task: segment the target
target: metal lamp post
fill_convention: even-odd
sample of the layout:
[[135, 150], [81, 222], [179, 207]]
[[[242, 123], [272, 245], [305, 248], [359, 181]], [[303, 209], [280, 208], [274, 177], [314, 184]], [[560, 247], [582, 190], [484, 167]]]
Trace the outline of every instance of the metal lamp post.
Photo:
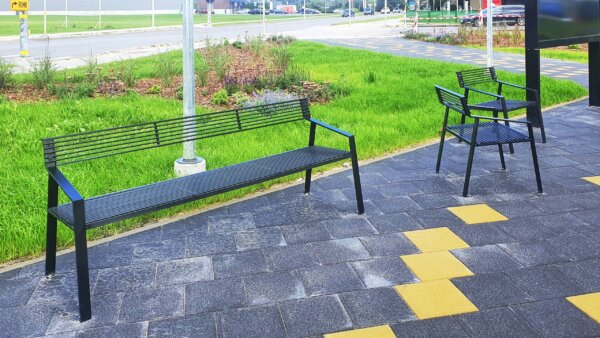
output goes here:
[[265, 36], [266, 36], [266, 1], [264, 0], [262, 0], [262, 35]]
[[494, 64], [493, 55], [493, 17], [492, 12], [493, 0], [487, 0], [487, 56], [487, 66], [491, 68]]
[[[194, 25], [193, 0], [184, 0], [183, 3], [183, 114], [187, 119], [183, 126], [183, 139], [191, 138], [195, 133], [196, 129], [194, 115], [195, 117], [195, 82], [194, 59], [194, 38], [193, 34]], [[186, 141], [183, 146], [183, 157], [174, 161], [175, 172], [177, 176], [184, 176], [201, 172], [206, 170], [206, 161], [195, 154], [195, 141]]]

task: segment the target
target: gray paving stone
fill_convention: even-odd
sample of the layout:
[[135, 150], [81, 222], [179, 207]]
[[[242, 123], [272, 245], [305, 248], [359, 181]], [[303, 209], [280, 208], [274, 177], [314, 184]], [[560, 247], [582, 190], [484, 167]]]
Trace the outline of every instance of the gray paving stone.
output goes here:
[[238, 214], [246, 213], [250, 213], [257, 209], [262, 209], [270, 207], [270, 205], [267, 198], [263, 196], [255, 197], [250, 199], [246, 200], [227, 206], [228, 213], [233, 215]]
[[339, 296], [355, 328], [360, 328], [380, 325], [402, 321], [413, 320], [418, 319], [398, 295], [394, 289], [390, 288], [376, 288], [374, 289], [364, 290], [341, 294]]
[[[34, 278], [6, 279], [0, 279], [0, 290], [10, 290], [10, 292], [0, 292], [0, 308], [21, 306], [26, 304], [31, 296], [41, 277], [32, 277]], [[17, 271], [16, 276], [21, 271]]]
[[529, 296], [517, 287], [515, 283], [500, 272], [495, 274], [481, 274], [469, 277], [453, 279], [453, 283], [480, 309], [484, 309], [500, 307], [514, 304], [518, 304], [533, 301], [533, 298]]
[[535, 332], [533, 328], [522, 319], [510, 308], [505, 307], [503, 308], [490, 309], [458, 316], [456, 320], [460, 321], [465, 330], [471, 337], [484, 337], [497, 338], [504, 337], [508, 338], [517, 337], [541, 337]]
[[566, 262], [554, 265], [554, 266], [572, 281], [573, 281], [587, 293], [600, 292], [600, 258], [591, 259], [582, 261], [570, 262]]
[[[379, 173], [361, 173], [361, 183], [367, 185], [373, 186], [374, 185], [380, 185], [390, 183], [390, 181], [384, 177], [384, 176]], [[352, 178], [351, 174], [350, 176], [346, 176], [350, 179]]]
[[156, 284], [160, 286], [183, 284], [214, 279], [212, 263], [211, 259], [208, 257], [192, 257], [194, 258], [189, 258], [174, 260], [163, 262], [157, 264], [156, 279]]
[[217, 338], [215, 315], [213, 314], [207, 314], [203, 315], [198, 315], [151, 321], [148, 327], [148, 338], [169, 337], [192, 337], [213, 338]]
[[352, 327], [352, 323], [341, 302], [337, 296], [323, 296], [286, 302], [280, 305], [281, 314], [283, 318], [287, 331], [289, 337], [293, 338], [347, 330]]
[[256, 227], [266, 227], [298, 224], [299, 222], [308, 223], [338, 218], [339, 216], [336, 210], [332, 205], [320, 202], [312, 203], [306, 196], [301, 196], [301, 198], [288, 203], [281, 203], [277, 205], [272, 205], [271, 208], [265, 211], [261, 210], [256, 211], [253, 215], [255, 220]]
[[563, 255], [549, 244], [541, 240], [532, 240], [534, 241], [520, 242], [515, 242], [500, 244], [497, 245], [525, 267], [529, 267], [539, 265], [545, 265], [553, 263], [563, 262], [567, 260], [567, 257]]
[[55, 309], [47, 304], [41, 305], [19, 307], [0, 308], [0, 327], [2, 331], [1, 335], [16, 337], [35, 336], [43, 335], [54, 313]]
[[323, 223], [333, 237], [337, 239], [364, 236], [378, 233], [375, 229], [366, 219], [357, 217], [352, 218], [342, 218], [334, 220], [324, 221]]
[[265, 307], [258, 307], [229, 310], [218, 314], [219, 326], [219, 336], [225, 338], [236, 338], [241, 337], [254, 338], [284, 337], [286, 333], [279, 310], [277, 306], [269, 306]]
[[186, 315], [208, 312], [220, 311], [228, 309], [244, 307], [248, 304], [243, 282], [241, 278], [232, 278], [213, 281], [208, 281], [185, 285], [185, 311]]
[[455, 317], [442, 317], [433, 319], [410, 321], [393, 324], [391, 326], [398, 338], [437, 338], [460, 337], [467, 337], [467, 333], [463, 329]]
[[323, 264], [331, 264], [343, 262], [367, 259], [371, 257], [358, 238], [349, 238], [347, 239], [342, 239], [320, 242], [316, 242], [311, 244], [318, 256], [320, 260]]
[[[125, 239], [121, 239], [122, 245], [113, 244], [97, 246], [89, 248], [88, 255], [89, 258], [88, 263], [89, 269], [95, 270], [96, 269], [102, 269], [114, 267], [131, 265], [134, 255], [134, 243], [143, 243], [143, 241], [131, 243], [125, 242]], [[74, 258], [70, 264], [73, 269], [76, 267]]]
[[572, 234], [564, 234], [547, 240], [549, 243], [572, 260], [579, 260], [598, 257], [600, 256], [600, 244], [590, 231], [586, 233]]
[[444, 177], [442, 175], [438, 175], [425, 180], [418, 181], [414, 181], [413, 184], [422, 191], [427, 194], [440, 193], [444, 193], [450, 191], [457, 191], [458, 186], [450, 182]]
[[205, 212], [165, 225], [162, 228], [162, 239], [173, 239], [185, 237], [200, 237], [208, 235], [208, 219], [211, 214], [210, 212]]
[[175, 286], [177, 287], [144, 289], [127, 292], [124, 296], [119, 317], [119, 322], [133, 322], [144, 321], [168, 317], [179, 316], [184, 315], [184, 290], [183, 286]]
[[[355, 215], [357, 212], [357, 205], [355, 201], [347, 201], [345, 202], [340, 202], [332, 204], [333, 208], [341, 215]], [[365, 215], [381, 215], [384, 213], [379, 210], [371, 200], [364, 200]]]
[[473, 273], [478, 274], [500, 272], [515, 269], [522, 267], [520, 263], [519, 263], [495, 245], [487, 245], [487, 246], [468, 248], [464, 249], [452, 250], [453, 254], [470, 269]]
[[[121, 245], [121, 244], [130, 245], [135, 243], [154, 242], [162, 240], [162, 227], [158, 227], [156, 228], [148, 229], [120, 238], [110, 241], [110, 246]], [[93, 250], [90, 248], [89, 252], [91, 258], [92, 256], [91, 252]]]
[[[354, 199], [355, 201], [355, 195], [351, 198], [347, 197], [341, 190], [330, 190], [324, 191], [313, 189], [311, 189], [310, 198], [311, 202], [318, 202], [320, 203], [324, 202], [329, 203], [334, 203], [343, 202]], [[347, 188], [353, 191], [355, 189]]]
[[543, 238], [548, 238], [556, 236], [556, 233], [542, 224], [537, 218], [522, 218], [520, 219], [510, 219], [509, 221], [501, 222], [497, 224], [499, 228], [510, 236], [519, 241], [524, 241]]
[[418, 194], [423, 194], [423, 191], [417, 188], [413, 183], [409, 182], [400, 182], [398, 183], [391, 183], [377, 186], [377, 189], [386, 196], [389, 197], [404, 196]]
[[248, 299], [251, 305], [258, 305], [270, 303], [274, 303], [294, 299], [305, 298], [306, 294], [302, 283], [295, 273], [289, 271], [270, 273], [247, 276], [243, 278], [245, 288]]
[[185, 256], [185, 242], [178, 240], [167, 240], [167, 241], [140, 243], [134, 244], [132, 264], [139, 264], [150, 263], [182, 258]]
[[190, 237], [186, 238], [186, 256], [189, 257], [203, 256], [224, 253], [236, 251], [235, 236], [227, 235], [210, 235], [203, 237]]
[[526, 201], [508, 201], [506, 202], [495, 203], [491, 203], [488, 205], [511, 220], [521, 218], [527, 218], [527, 217], [543, 215], [547, 212], [537, 207], [531, 203]]
[[513, 307], [519, 315], [532, 326], [544, 337], [588, 337], [595, 336], [600, 334], [600, 326], [590, 318], [566, 300], [565, 298], [541, 301]]
[[252, 213], [240, 213], [242, 214], [228, 215], [218, 215], [209, 217], [208, 230], [210, 234], [228, 234], [239, 231], [252, 229], [256, 228], [254, 219]]
[[148, 287], [150, 287], [154, 281], [156, 268], [155, 264], [146, 264], [142, 265], [136, 265], [125, 267], [121, 267], [99, 270], [96, 285], [94, 289], [94, 295], [119, 292]]
[[452, 194], [450, 195], [446, 193], [428, 194], [414, 195], [410, 196], [414, 201], [424, 209], [433, 209], [451, 207], [456, 205], [457, 201]]
[[445, 227], [457, 225], [465, 225], [460, 219], [456, 217], [446, 209], [436, 209], [434, 210], [426, 210], [410, 212], [409, 215], [415, 219], [420, 222], [423, 228], [430, 228]]
[[391, 257], [386, 257], [351, 263], [353, 267], [367, 288], [370, 288], [403, 284], [419, 282], [419, 281], [412, 273], [404, 263], [400, 260], [399, 256], [389, 256]]
[[[362, 187], [363, 200], [368, 200], [385, 199], [388, 197], [375, 187], [376, 186], [365, 185], [361, 181]], [[341, 190], [344, 196], [350, 201], [356, 201], [356, 194], [354, 188], [346, 188]]]
[[375, 227], [380, 234], [389, 233], [395, 233], [407, 231], [418, 230], [422, 229], [421, 225], [412, 218], [405, 213], [398, 214], [378, 215], [372, 215], [368, 214], [367, 218], [371, 224]]
[[281, 231], [278, 227], [271, 227], [269, 228], [265, 228], [249, 230], [239, 231], [234, 234], [237, 248], [239, 250], [257, 249], [263, 247], [280, 246], [287, 245]]
[[563, 214], [556, 214], [540, 216], [535, 218], [536, 222], [539, 222], [554, 232], [558, 234], [571, 233], [575, 233], [589, 231], [593, 228], [585, 222], [579, 218], [569, 213]]
[[304, 284], [307, 293], [310, 296], [330, 294], [364, 289], [364, 286], [356, 272], [347, 264], [339, 264], [333, 265], [322, 266], [298, 270]]
[[138, 337], [142, 338], [146, 337], [148, 328], [148, 323], [144, 322], [139, 323], [119, 324], [115, 326], [106, 327], [89, 329], [88, 330], [78, 331], [76, 337], [80, 338], [91, 337], [89, 338], [102, 337], [129, 337], [133, 338]]
[[322, 241], [332, 239], [332, 236], [324, 225], [319, 223], [308, 223], [304, 224], [294, 225], [285, 226], [281, 227], [284, 237], [287, 243], [290, 244], [307, 243], [311, 242]]
[[564, 213], [574, 211], [582, 210], [581, 206], [577, 203], [575, 199], [577, 194], [569, 196], [571, 198], [566, 199], [562, 196], [543, 196], [536, 199], [533, 199], [529, 202], [533, 205], [547, 213]]
[[[573, 194], [568, 197], [568, 200], [572, 203], [578, 206], [580, 210], [598, 210], [600, 207], [600, 195], [597, 191], [592, 193], [585, 193]], [[564, 195], [563, 198], [564, 200]]]
[[419, 251], [403, 234], [399, 233], [395, 234], [385, 234], [358, 238], [373, 257], [380, 257], [394, 255], [404, 255], [418, 253]]
[[305, 244], [297, 244], [288, 246], [264, 248], [263, 252], [269, 267], [273, 270], [289, 270], [310, 267], [319, 265], [320, 262], [311, 245]]
[[573, 214], [577, 217], [592, 225], [598, 224], [598, 219], [600, 219], [600, 210], [591, 210], [593, 211], [588, 211], [574, 212]]
[[387, 199], [383, 199], [373, 200], [372, 201], [376, 206], [381, 211], [386, 214], [394, 214], [408, 212], [418, 210], [423, 210], [420, 206], [407, 196], [396, 197]]
[[78, 331], [92, 328], [116, 325], [121, 304], [122, 298], [122, 294], [107, 294], [92, 298], [92, 319], [82, 323], [79, 320], [79, 311], [78, 302], [72, 302], [63, 310], [57, 310], [51, 320], [46, 331], [47, 334], [56, 334], [74, 331]]
[[[31, 305], [43, 303], [66, 303], [77, 299], [77, 282], [76, 274], [72, 273], [65, 273], [61, 274], [56, 274], [40, 278], [38, 283], [27, 304]], [[97, 276], [97, 271], [93, 270], [89, 274], [90, 286], [92, 289]]]
[[215, 277], [217, 279], [265, 272], [268, 270], [267, 263], [261, 250], [252, 250], [237, 253], [218, 255], [213, 257], [213, 264]]
[[353, 180], [345, 176], [341, 175], [332, 175], [332, 176], [321, 178], [313, 182], [320, 189], [324, 190], [341, 189], [353, 186]]
[[541, 300], [555, 298], [560, 298], [580, 294], [584, 291], [573, 282], [568, 279], [565, 275], [555, 268], [551, 266], [537, 266], [534, 267], [507, 272], [508, 277], [521, 289], [536, 300]]
[[449, 227], [452, 231], [471, 246], [482, 246], [494, 244], [511, 242], [515, 240], [500, 229], [497, 224], [479, 224], [475, 226], [465, 225]]

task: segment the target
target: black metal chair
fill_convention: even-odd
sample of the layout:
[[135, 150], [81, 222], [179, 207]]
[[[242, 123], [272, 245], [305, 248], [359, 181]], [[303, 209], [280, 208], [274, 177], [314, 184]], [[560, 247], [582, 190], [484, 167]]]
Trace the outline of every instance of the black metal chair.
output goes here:
[[[457, 72], [457, 76], [459, 84], [464, 90], [464, 95], [469, 102], [469, 92], [471, 91], [490, 96], [494, 98], [493, 100], [477, 103], [468, 103], [469, 109], [477, 111], [487, 111], [492, 112], [493, 117], [497, 118], [499, 112], [502, 112], [504, 119], [508, 119], [508, 112], [523, 109], [532, 108], [538, 111], [542, 142], [546, 144], [546, 139], [542, 116], [539, 92], [537, 90], [528, 88], [499, 80], [494, 67], [487, 67]], [[503, 86], [507, 86], [519, 89], [533, 94], [534, 100], [509, 100], [502, 94], [503, 90]], [[497, 93], [495, 94], [473, 87], [488, 83], [497, 84]], [[514, 153], [513, 143], [509, 143], [510, 154]], [[509, 126], [508, 121], [505, 125]]]
[[[494, 117], [471, 115], [470, 108], [467, 104], [467, 100], [465, 96], [454, 92], [439, 86], [435, 86], [438, 98], [441, 104], [446, 107], [436, 167], [436, 173], [439, 173], [446, 132], [453, 134], [460, 140], [470, 145], [463, 192], [463, 196], [467, 197], [472, 166], [475, 148], [481, 146], [498, 145], [499, 153], [502, 169], [505, 171], [506, 167], [502, 145], [508, 143], [517, 143], [530, 142], [532, 155], [538, 191], [539, 193], [543, 192], [539, 168], [533, 131], [532, 123], [526, 120], [512, 120]], [[448, 125], [449, 112], [452, 110], [461, 114], [461, 124], [455, 125]], [[526, 124], [528, 131], [528, 136], [508, 125], [499, 122], [510, 123]], [[466, 124], [466, 118], [470, 118], [474, 120], [473, 124]], [[505, 106], [505, 98], [500, 98], [501, 104]], [[487, 120], [492, 122], [480, 122], [480, 120]]]

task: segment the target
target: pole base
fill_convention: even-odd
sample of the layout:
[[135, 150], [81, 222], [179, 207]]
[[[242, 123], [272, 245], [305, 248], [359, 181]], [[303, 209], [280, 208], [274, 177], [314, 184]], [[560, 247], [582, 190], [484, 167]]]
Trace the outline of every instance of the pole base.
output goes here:
[[174, 169], [176, 177], [181, 177], [199, 173], [206, 171], [206, 161], [200, 157], [196, 157], [195, 159], [189, 160], [181, 158], [177, 159], [174, 163]]

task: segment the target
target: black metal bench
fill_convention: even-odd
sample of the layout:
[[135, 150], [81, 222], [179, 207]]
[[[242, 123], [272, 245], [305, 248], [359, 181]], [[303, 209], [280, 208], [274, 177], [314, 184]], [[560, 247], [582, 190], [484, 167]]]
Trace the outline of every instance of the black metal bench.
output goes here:
[[[499, 80], [494, 67], [487, 67], [457, 72], [457, 76], [459, 84], [464, 90], [464, 95], [468, 102], [470, 91], [493, 97], [493, 100], [477, 103], [467, 103], [471, 110], [493, 112], [493, 117], [497, 118], [499, 112], [502, 112], [504, 119], [508, 119], [508, 112], [527, 108], [535, 109], [539, 115], [539, 119], [542, 142], [546, 144], [546, 139], [541, 108], [539, 92], [537, 90], [528, 88]], [[503, 96], [503, 86], [507, 86], [519, 89], [530, 93], [534, 100], [510, 100]], [[489, 83], [497, 85], [497, 94], [491, 93], [474, 87], [476, 86]], [[509, 145], [510, 153], [515, 153], [511, 142]], [[507, 127], [510, 124], [506, 122]]]
[[[463, 196], [467, 198], [472, 165], [475, 148], [481, 146], [498, 145], [499, 153], [502, 169], [505, 170], [506, 168], [502, 145], [508, 143], [519, 143], [528, 142], [530, 143], [538, 191], [539, 193], [543, 192], [532, 124], [530, 121], [513, 120], [484, 116], [471, 115], [470, 108], [467, 104], [466, 97], [462, 95], [439, 86], [435, 86], [439, 102], [446, 107], [436, 167], [436, 173], [439, 173], [446, 132], [450, 133], [457, 137], [460, 141], [466, 142], [470, 146], [463, 191]], [[448, 125], [449, 111], [452, 110], [461, 114], [461, 124], [455, 125]], [[528, 131], [528, 135], [499, 122], [510, 123], [526, 124]], [[470, 118], [474, 120], [474, 124], [465, 124], [465, 118]], [[487, 120], [492, 122], [480, 122], [480, 120]]]
[[[80, 319], [85, 321], [91, 318], [91, 311], [86, 230], [129, 218], [252, 185], [298, 172], [306, 171], [305, 192], [310, 193], [312, 168], [346, 159], [351, 159], [359, 214], [363, 213], [364, 209], [355, 141], [354, 136], [311, 117], [307, 98], [286, 102], [126, 126], [109, 129], [43, 139], [45, 165], [49, 176], [47, 222], [46, 275], [54, 273], [56, 262], [56, 241], [57, 219], [74, 231]], [[307, 147], [222, 168], [90, 198], [84, 198], [59, 170], [60, 166], [149, 149], [205, 139], [298, 121], [310, 121], [310, 128]], [[349, 138], [349, 151], [315, 146], [315, 138], [317, 126]], [[63, 190], [72, 203], [58, 205], [59, 188]]]

